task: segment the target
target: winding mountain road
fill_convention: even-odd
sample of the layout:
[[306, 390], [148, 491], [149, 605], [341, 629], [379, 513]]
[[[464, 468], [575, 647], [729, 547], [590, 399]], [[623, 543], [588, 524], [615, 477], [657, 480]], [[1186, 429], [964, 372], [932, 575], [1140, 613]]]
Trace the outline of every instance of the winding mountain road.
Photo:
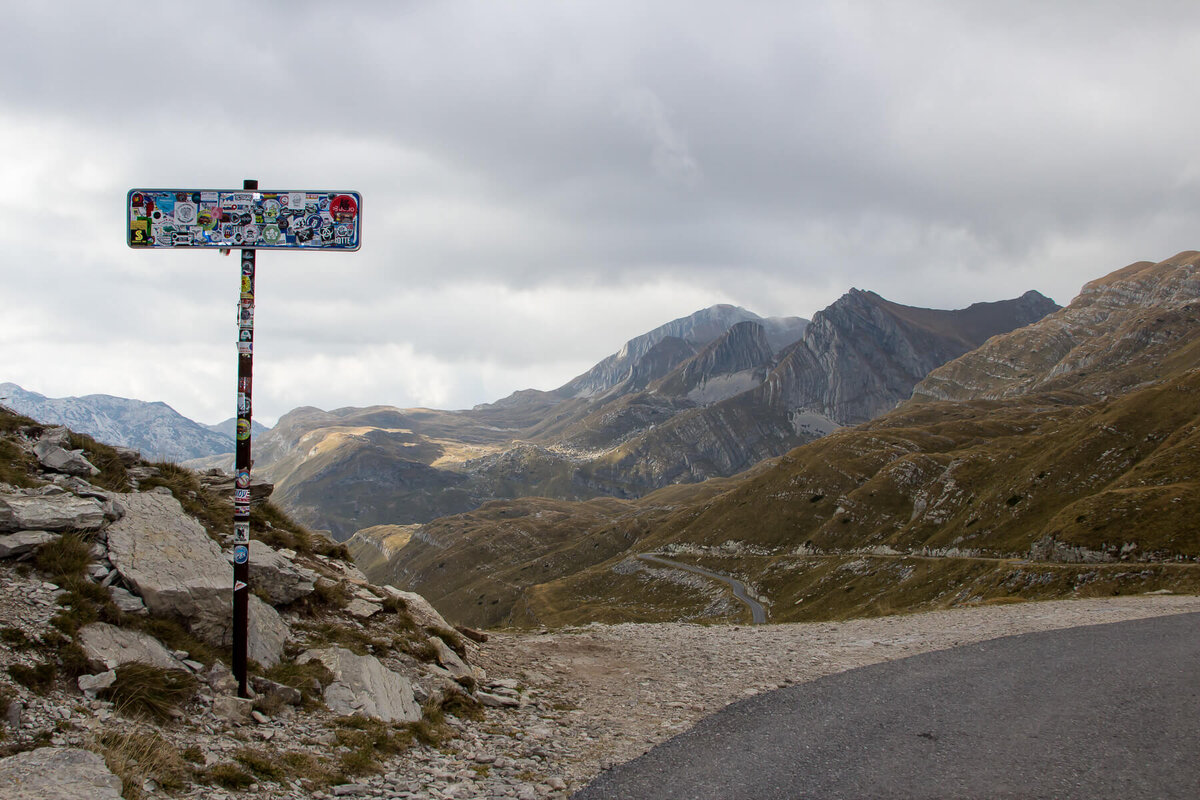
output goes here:
[[729, 706], [641, 757], [608, 771], [572, 797], [576, 800], [773, 800], [856, 798], [1063, 798], [1127, 800], [1194, 799], [1200, 792], [1200, 627], [1200, 612], [1006, 637], [865, 667], [759, 695]]
[[707, 570], [703, 568], [676, 561], [652, 554], [645, 553], [637, 555], [640, 559], [691, 572], [723, 583], [730, 587], [734, 597], [745, 605], [751, 612], [752, 624], [762, 624], [766, 622], [766, 612], [764, 607], [750, 595], [744, 582], [729, 576]]

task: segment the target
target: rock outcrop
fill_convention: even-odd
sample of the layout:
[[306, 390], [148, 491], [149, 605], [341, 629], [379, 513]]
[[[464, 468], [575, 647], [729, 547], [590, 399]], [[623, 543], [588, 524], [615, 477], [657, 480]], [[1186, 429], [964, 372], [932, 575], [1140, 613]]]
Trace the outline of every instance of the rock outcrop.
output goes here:
[[374, 656], [360, 656], [345, 648], [335, 647], [309, 650], [297, 658], [297, 664], [317, 660], [333, 673], [335, 679], [324, 691], [325, 703], [336, 713], [347, 715], [361, 714], [388, 722], [412, 722], [421, 718], [421, 711], [415, 699], [411, 684], [402, 676], [386, 668]]
[[[123, 579], [133, 587], [152, 614], [182, 619], [196, 635], [219, 647], [231, 643], [232, 569], [221, 549], [207, 534], [197, 521], [184, 513], [178, 501], [168, 493], [149, 492], [126, 495], [121, 500], [127, 514], [107, 529], [108, 557]], [[267, 667], [278, 662], [286, 633], [276, 611], [252, 595], [249, 610], [253, 657]]]
[[48, 487], [52, 493], [40, 490], [30, 492], [0, 494], [0, 532], [29, 530], [52, 531], [78, 530], [83, 531], [97, 530], [107, 524], [103, 504], [93, 498], [86, 498], [65, 492], [55, 487]]
[[1193, 353], [1200, 338], [1200, 253], [1188, 250], [1160, 263], [1138, 262], [1087, 284], [1068, 306], [1027, 327], [994, 338], [976, 350], [933, 371], [913, 389], [914, 400], [1003, 399], [1039, 392], [1070, 390], [1094, 396], [1116, 395], [1158, 378], [1184, 360], [1195, 360]]
[[112, 670], [126, 663], [141, 663], [165, 669], [186, 671], [186, 667], [177, 659], [157, 640], [146, 634], [97, 621], [79, 630], [78, 641], [93, 668], [99, 671]]
[[760, 393], [776, 408], [816, 412], [839, 425], [855, 425], [876, 417], [909, 398], [915, 385], [935, 368], [983, 344], [988, 338], [1033, 323], [1059, 308], [1056, 304], [1033, 290], [1014, 300], [976, 304], [956, 312], [917, 308], [891, 303], [874, 293], [854, 289], [827, 308], [815, 315], [802, 340], [787, 350]]

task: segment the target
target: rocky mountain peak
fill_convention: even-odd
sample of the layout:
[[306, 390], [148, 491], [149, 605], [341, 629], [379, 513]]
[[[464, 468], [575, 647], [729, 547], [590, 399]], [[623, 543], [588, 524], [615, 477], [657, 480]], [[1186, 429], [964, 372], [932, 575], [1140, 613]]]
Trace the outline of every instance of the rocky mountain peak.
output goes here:
[[619, 351], [604, 359], [591, 369], [558, 389], [556, 393], [569, 397], [591, 397], [603, 393], [628, 379], [634, 366], [659, 342], [669, 336], [686, 341], [696, 348], [702, 347], [723, 334], [734, 324], [749, 320], [759, 321], [761, 317], [745, 309], [727, 304], [718, 304], [674, 320], [626, 342]]
[[734, 325], [722, 336], [710, 343], [658, 386], [659, 391], [676, 395], [685, 395], [695, 402], [710, 403], [752, 388], [762, 381], [775, 358], [763, 325], [753, 321], [744, 321]]
[[828, 307], [815, 314], [802, 339], [786, 350], [763, 389], [772, 405], [791, 414], [796, 409], [815, 413], [841, 425], [858, 424], [879, 415], [909, 397], [915, 384], [936, 367], [978, 346], [992, 336], [1031, 323], [1058, 307], [1038, 292], [1028, 292], [1016, 299], [989, 303], [977, 303], [963, 310], [940, 310], [906, 306], [888, 301], [874, 292], [852, 289]]

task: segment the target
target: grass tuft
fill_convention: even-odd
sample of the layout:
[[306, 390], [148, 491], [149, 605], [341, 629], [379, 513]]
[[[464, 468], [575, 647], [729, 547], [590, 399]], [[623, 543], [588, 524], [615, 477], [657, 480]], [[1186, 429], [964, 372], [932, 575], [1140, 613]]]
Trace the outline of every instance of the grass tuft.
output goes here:
[[172, 719], [179, 706], [192, 698], [198, 687], [198, 681], [192, 675], [176, 670], [167, 670], [145, 664], [129, 663], [116, 668], [116, 679], [113, 685], [99, 693], [102, 698], [112, 701], [122, 712], [136, 716], [144, 716], [161, 721]]
[[146, 780], [151, 778], [164, 790], [171, 792], [184, 788], [192, 771], [178, 750], [156, 732], [145, 732], [133, 731], [122, 732], [109, 730], [98, 735], [92, 746], [104, 759], [109, 769], [122, 780], [122, 796], [128, 800], [140, 800], [148, 795], [142, 790]]

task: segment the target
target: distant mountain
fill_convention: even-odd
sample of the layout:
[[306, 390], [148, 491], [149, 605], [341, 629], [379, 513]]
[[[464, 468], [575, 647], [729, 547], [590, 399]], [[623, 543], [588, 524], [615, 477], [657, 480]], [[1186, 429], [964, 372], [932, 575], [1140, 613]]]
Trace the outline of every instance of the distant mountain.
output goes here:
[[[533, 497], [494, 502], [462, 515], [435, 520], [416, 528], [407, 544], [387, 561], [372, 563], [372, 578], [423, 590], [443, 612], [469, 625], [527, 625], [715, 618], [710, 595], [635, 556], [658, 551], [745, 580], [768, 606], [771, 620], [832, 619], [1028, 598], [1108, 596], [1142, 591], [1200, 591], [1200, 544], [1193, 516], [1200, 497], [1200, 440], [1195, 399], [1200, 396], [1200, 253], [1188, 251], [1158, 264], [1140, 262], [1089, 284], [1067, 308], [992, 339], [932, 372], [899, 408], [791, 450], [738, 476], [664, 488], [634, 500], [598, 499], [580, 503]], [[889, 307], [861, 292], [842, 311], [860, 321], [847, 329], [862, 332], [864, 320], [907, 319], [905, 339], [917, 328], [953, 340], [945, 319]], [[860, 414], [836, 381], [815, 382], [831, 413]], [[813, 322], [805, 336], [809, 346], [824, 327], [837, 330], [839, 313]], [[988, 325], [962, 325], [953, 328], [977, 339], [989, 333]], [[782, 391], [767, 381], [757, 392]], [[1024, 297], [1036, 310], [1042, 299]]]
[[233, 452], [235, 441], [233, 436], [193, 421], [161, 402], [148, 402], [99, 394], [77, 397], [51, 398], [25, 389], [14, 383], [1, 383], [0, 388], [0, 401], [12, 409], [45, 424], [64, 425], [75, 431], [89, 435], [101, 442], [136, 449], [147, 459], [175, 462]]
[[768, 341], [773, 349], [778, 349], [799, 339], [809, 321], [799, 317], [764, 318], [737, 306], [721, 304], [704, 309], [686, 317], [674, 320], [629, 341], [616, 353], [604, 359], [591, 369], [558, 389], [556, 393], [569, 397], [591, 397], [609, 390], [627, 380], [635, 366], [664, 339], [671, 338], [685, 342], [698, 349], [721, 336], [734, 325], [741, 322], [752, 321], [762, 324]]
[[[837, 428], [841, 417], [824, 416], [826, 386], [864, 385], [884, 379], [872, 397], [898, 402], [927, 371], [996, 333], [1036, 319], [1038, 304], [1021, 299], [948, 312], [909, 308], [857, 291], [822, 312], [827, 322], [816, 334], [801, 317], [766, 319], [734, 306], [712, 306], [630, 340], [617, 352], [555, 391], [521, 391], [499, 402], [454, 412], [382, 407], [336, 410], [296, 409], [258, 442], [256, 469], [277, 484], [275, 498], [300, 519], [343, 540], [362, 528], [385, 524], [408, 525], [467, 511], [492, 500], [534, 495], [573, 501], [601, 496], [638, 497], [665, 485], [730, 475]], [[800, 348], [835, 369], [846, 369], [806, 395], [796, 388], [819, 383], [793, 355]], [[871, 318], [874, 328], [851, 322], [856, 316]], [[864, 375], [849, 374], [863, 364], [875, 372]], [[1057, 307], [1041, 297], [1042, 314]]]
[[[232, 417], [219, 423], [211, 425], [202, 425], [207, 429], [216, 433], [226, 436], [232, 441], [235, 438], [237, 418]], [[270, 427], [263, 425], [256, 420], [252, 420], [251, 428], [252, 432], [252, 436], [257, 436], [271, 429]]]
[[964, 309], [950, 311], [910, 307], [893, 303], [872, 292], [854, 289], [817, 314], [800, 342], [788, 349], [762, 391], [764, 401], [791, 410], [813, 411], [840, 425], [857, 425], [890, 410], [909, 397], [915, 385], [932, 370], [984, 344], [989, 338], [1034, 323], [1060, 307], [1034, 290], [1012, 300], [974, 304]]

